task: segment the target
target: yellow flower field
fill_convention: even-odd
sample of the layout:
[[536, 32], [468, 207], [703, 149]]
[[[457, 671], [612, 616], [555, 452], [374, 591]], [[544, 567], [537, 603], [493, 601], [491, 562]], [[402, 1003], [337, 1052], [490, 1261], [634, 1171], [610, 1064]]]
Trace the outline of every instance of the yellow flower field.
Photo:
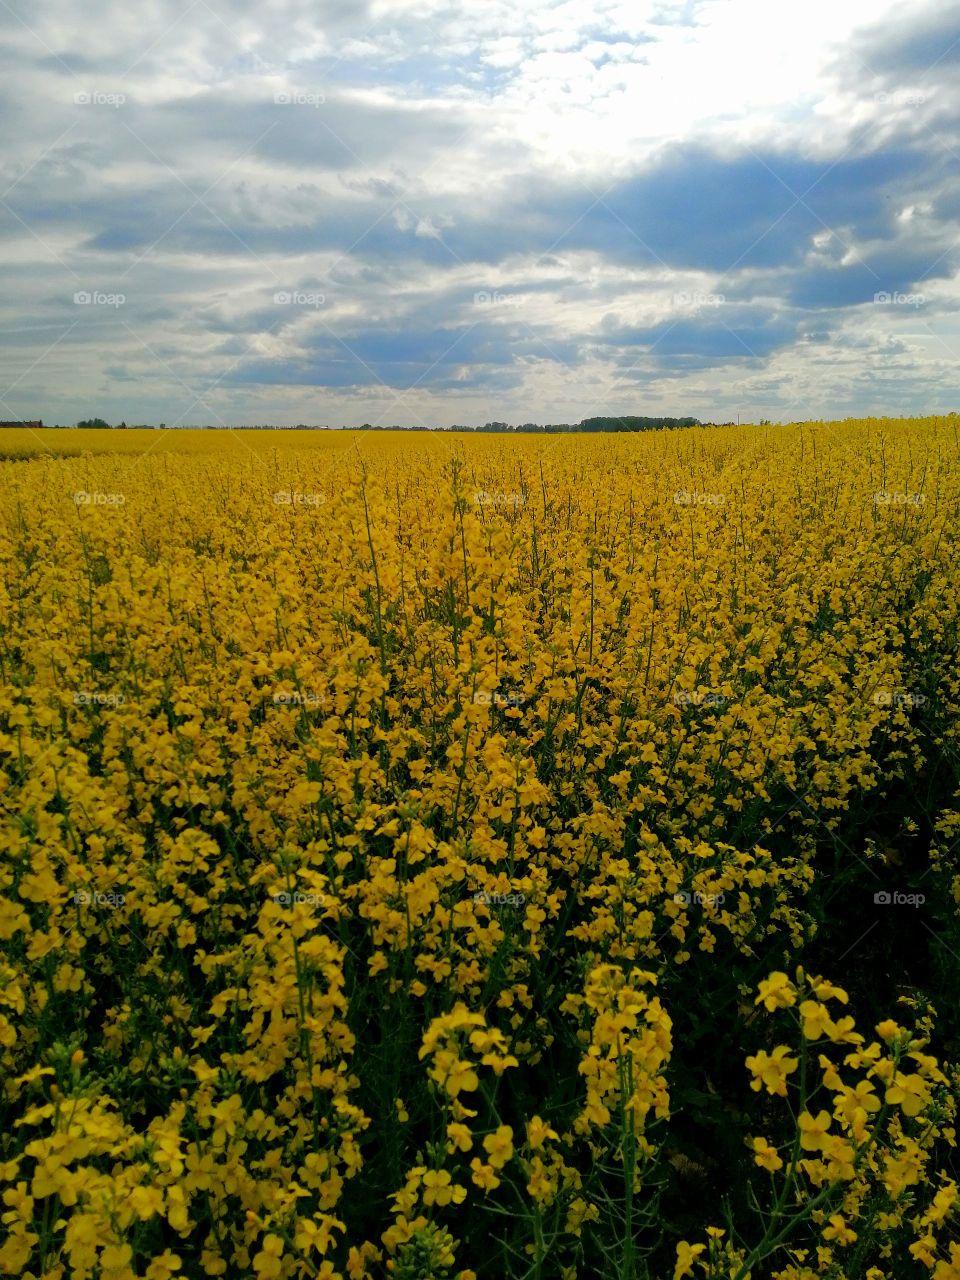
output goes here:
[[923, 1276], [960, 1280], [955, 1112], [960, 1085], [960, 643], [960, 417], [517, 438], [415, 433], [5, 431], [0, 439], [0, 1274], [59, 1280], [194, 1277], [538, 1277], [744, 1280]]

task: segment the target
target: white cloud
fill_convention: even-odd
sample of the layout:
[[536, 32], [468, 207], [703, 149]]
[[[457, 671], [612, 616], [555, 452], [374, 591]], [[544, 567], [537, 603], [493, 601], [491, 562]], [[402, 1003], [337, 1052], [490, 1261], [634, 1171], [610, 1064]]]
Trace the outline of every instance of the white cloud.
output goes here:
[[[8, 213], [0, 207], [0, 329], [18, 336], [0, 357], [0, 389], [23, 374], [15, 393], [50, 399], [52, 416], [106, 387], [129, 421], [181, 393], [171, 369], [191, 385], [213, 381], [236, 358], [300, 359], [319, 317], [281, 322], [264, 307], [276, 288], [312, 281], [331, 296], [321, 321], [359, 342], [366, 327], [422, 339], [425, 370], [435, 357], [431, 334], [478, 323], [468, 299], [486, 289], [523, 298], [522, 306], [490, 311], [481, 344], [451, 379], [463, 388], [409, 393], [419, 412], [442, 421], [512, 416], [517, 396], [501, 382], [508, 323], [538, 335], [544, 351], [518, 357], [525, 417], [565, 421], [625, 375], [625, 395], [651, 397], [651, 407], [730, 406], [743, 394], [820, 402], [847, 397], [851, 345], [860, 338], [918, 397], [948, 393], [952, 246], [958, 211], [947, 187], [920, 161], [957, 149], [951, 64], [892, 72], [903, 24], [936, 19], [939, 10], [925, 0], [161, 0], [131, 8], [118, 0], [46, 0], [27, 26], [0, 8], [9, 65], [2, 79], [8, 124], [0, 190], [10, 187]], [[721, 360], [706, 369], [589, 347], [605, 316], [620, 329], [657, 326], [675, 317], [674, 295], [710, 291], [734, 254], [709, 253], [720, 223], [742, 223], [746, 249], [722, 288], [740, 294], [759, 324], [783, 325], [784, 345], [764, 358], [762, 371]], [[831, 193], [826, 227], [816, 220], [784, 221], [758, 160], [757, 189], [708, 196], [723, 207], [697, 221], [698, 182], [712, 176], [694, 160], [664, 196], [684, 207], [663, 212], [644, 203], [644, 185], [680, 156], [749, 163], [756, 157], [814, 168], [816, 213]], [[924, 280], [933, 340], [911, 339], [907, 349], [892, 348], [907, 321], [895, 308], [865, 321], [856, 291], [837, 289], [862, 263], [876, 262], [878, 289]], [[80, 282], [106, 287], [122, 278], [131, 300], [123, 318], [87, 315], [48, 357], [43, 350], [77, 318], [65, 302]], [[212, 395], [223, 415], [272, 403], [304, 416], [313, 391], [225, 382]], [[790, 299], [809, 284], [804, 309], [834, 313], [835, 350], [790, 335], [822, 330], [827, 320], [801, 322]], [[381, 393], [331, 387], [323, 404], [352, 418]], [[78, 92], [126, 96], [125, 106], [74, 104]], [[856, 199], [857, 183], [874, 183], [877, 208]], [[275, 94], [295, 90], [306, 100], [274, 108]], [[767, 262], [752, 252], [792, 236]], [[871, 157], [871, 171], [855, 177], [850, 162]], [[754, 228], [758, 199], [770, 218]]]

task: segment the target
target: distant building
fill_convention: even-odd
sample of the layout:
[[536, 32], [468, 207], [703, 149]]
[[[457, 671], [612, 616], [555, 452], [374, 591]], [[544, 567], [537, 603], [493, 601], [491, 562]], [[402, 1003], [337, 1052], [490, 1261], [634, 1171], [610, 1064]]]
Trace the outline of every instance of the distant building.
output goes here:
[[5, 428], [29, 428], [36, 429], [43, 428], [44, 424], [39, 420], [35, 421], [0, 421], [0, 429]]

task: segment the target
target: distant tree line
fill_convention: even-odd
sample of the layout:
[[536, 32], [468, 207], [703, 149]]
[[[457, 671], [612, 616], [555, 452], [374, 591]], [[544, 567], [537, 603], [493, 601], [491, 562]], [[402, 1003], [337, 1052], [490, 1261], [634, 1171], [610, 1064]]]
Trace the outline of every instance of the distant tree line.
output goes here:
[[641, 431], [654, 429], [691, 427], [702, 424], [694, 417], [648, 417], [640, 416], [610, 417], [602, 416], [584, 419], [580, 425], [580, 430], [588, 432], [629, 431]]
[[[598, 416], [584, 419], [578, 423], [540, 424], [529, 422], [515, 425], [507, 422], [493, 421], [475, 428], [459, 424], [438, 428], [431, 428], [421, 425], [387, 425], [364, 423], [356, 430], [369, 431], [432, 431], [524, 434], [576, 432], [629, 432], [690, 427], [705, 425], [734, 425], [730, 424], [705, 424], [695, 417], [639, 416]], [[282, 427], [271, 424], [256, 424], [255, 430], [331, 430], [329, 426], [298, 424], [294, 427]], [[101, 418], [91, 418], [77, 423], [78, 428], [96, 428], [111, 429], [110, 424]], [[215, 427], [191, 428], [187, 429], [226, 430], [224, 426]], [[137, 424], [136, 429], [149, 429], [149, 424]], [[118, 427], [125, 430], [127, 423], [121, 422]]]
[[[576, 424], [540, 424], [529, 422], [516, 425], [500, 421], [492, 421], [476, 428], [459, 425], [439, 429], [449, 431], [475, 431], [479, 433], [547, 433], [570, 432], [633, 432], [657, 429], [690, 427], [704, 425], [695, 417], [602, 416], [587, 418]], [[358, 430], [395, 430], [400, 428], [375, 426], [365, 422]], [[411, 426], [402, 429], [420, 431], [430, 429], [420, 426]]]

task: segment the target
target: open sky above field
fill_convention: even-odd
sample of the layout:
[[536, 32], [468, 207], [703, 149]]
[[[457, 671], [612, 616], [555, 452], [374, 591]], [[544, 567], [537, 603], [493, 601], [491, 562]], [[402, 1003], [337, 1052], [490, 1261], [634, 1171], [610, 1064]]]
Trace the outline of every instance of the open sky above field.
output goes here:
[[917, 0], [682, 0], [526, 0], [417, 0], [156, 0], [131, 6], [115, 0], [0, 0], [0, 93], [4, 146], [0, 169], [0, 417], [67, 422], [94, 415], [128, 422], [398, 424], [573, 422], [593, 413], [667, 413], [777, 420], [959, 409], [957, 316], [960, 4]]

